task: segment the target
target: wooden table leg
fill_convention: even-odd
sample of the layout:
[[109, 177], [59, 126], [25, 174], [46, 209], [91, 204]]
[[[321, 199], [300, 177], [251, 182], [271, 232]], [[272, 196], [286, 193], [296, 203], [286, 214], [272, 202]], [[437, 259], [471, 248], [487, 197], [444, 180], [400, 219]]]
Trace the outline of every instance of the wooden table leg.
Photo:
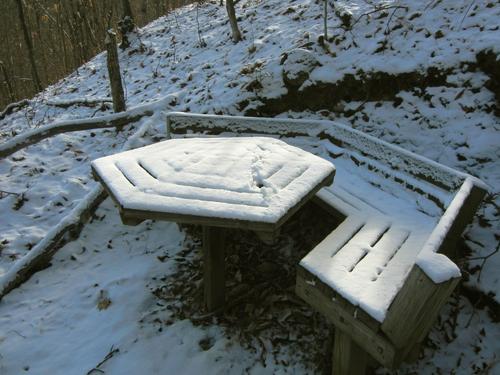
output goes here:
[[203, 228], [204, 286], [204, 299], [207, 310], [211, 312], [223, 306], [225, 302], [225, 232], [224, 228], [204, 226]]
[[364, 375], [366, 371], [367, 359], [367, 354], [355, 343], [351, 340], [350, 336], [336, 328], [335, 330], [335, 334], [333, 350], [332, 367], [332, 375]]

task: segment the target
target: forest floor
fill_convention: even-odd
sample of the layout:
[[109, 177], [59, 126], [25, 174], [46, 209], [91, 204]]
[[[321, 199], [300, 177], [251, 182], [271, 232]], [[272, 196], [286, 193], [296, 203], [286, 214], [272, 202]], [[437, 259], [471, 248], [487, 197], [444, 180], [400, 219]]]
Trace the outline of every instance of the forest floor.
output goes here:
[[[335, 120], [482, 179], [492, 188], [463, 237], [463, 286], [452, 296], [430, 334], [418, 362], [401, 367], [400, 373], [500, 373], [500, 252], [500, 135], [499, 104], [500, 4], [494, 0], [484, 2], [444, 0], [417, 2], [403, 0], [396, 2], [336, 1], [329, 15], [329, 40], [322, 39], [322, 4], [307, 0], [241, 1], [236, 8], [245, 40], [232, 44], [225, 9], [214, 2], [182, 8], [143, 27], [130, 48], [119, 53], [129, 107], [167, 98], [167, 110], [204, 113], [261, 115]], [[336, 222], [320, 218], [309, 205], [290, 222], [273, 249], [260, 245], [249, 232], [233, 232], [229, 253], [229, 292], [245, 296], [219, 319], [199, 315], [201, 273], [199, 227], [179, 227], [174, 223], [146, 221], [135, 227], [123, 226], [110, 198], [105, 200], [77, 239], [61, 248], [48, 268], [35, 274], [29, 281], [3, 298], [0, 304], [0, 374], [74, 374], [253, 373], [323, 373], [328, 367], [329, 330], [323, 318], [298, 301], [293, 292], [293, 268], [305, 249], [311, 248]], [[146, 131], [132, 143], [139, 146], [165, 139], [160, 113], [124, 127], [123, 131], [101, 130], [62, 134], [25, 148], [0, 161], [0, 275], [5, 273], [56, 225], [95, 185], [90, 173], [90, 160], [118, 151], [138, 128]], [[95, 117], [111, 113], [109, 106], [55, 106], [73, 99], [109, 98], [105, 57], [102, 53], [65, 78], [29, 101], [29, 105], [0, 120], [0, 143], [18, 134], [62, 120]], [[262, 278], [262, 274], [283, 275], [277, 279]]]

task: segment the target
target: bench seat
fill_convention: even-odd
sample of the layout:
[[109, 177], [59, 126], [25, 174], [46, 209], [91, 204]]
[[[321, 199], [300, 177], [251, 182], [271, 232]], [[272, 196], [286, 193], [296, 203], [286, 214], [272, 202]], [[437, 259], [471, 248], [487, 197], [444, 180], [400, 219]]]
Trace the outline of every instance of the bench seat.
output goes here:
[[420, 250], [432, 231], [432, 225], [422, 220], [416, 220], [413, 226], [408, 223], [408, 219], [386, 214], [367, 204], [342, 188], [333, 187], [324, 189], [317, 195], [322, 202], [346, 216], [345, 220], [306, 256], [300, 261], [300, 266], [316, 276], [323, 282], [334, 289], [354, 306], [359, 306], [376, 320], [382, 323], [386, 311], [408, 275]]

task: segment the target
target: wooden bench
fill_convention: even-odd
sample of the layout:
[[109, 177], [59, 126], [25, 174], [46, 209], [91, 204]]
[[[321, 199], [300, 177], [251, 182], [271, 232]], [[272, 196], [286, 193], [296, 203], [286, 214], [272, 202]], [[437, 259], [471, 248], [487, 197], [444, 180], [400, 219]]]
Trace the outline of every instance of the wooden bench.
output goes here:
[[449, 259], [455, 256], [456, 242], [487, 191], [487, 186], [475, 177], [462, 173], [337, 123], [326, 121], [273, 119], [170, 113], [167, 117], [167, 131], [170, 137], [254, 134], [274, 136], [333, 161], [337, 169], [335, 183], [317, 193], [317, 203], [344, 221], [303, 258], [298, 266], [296, 288], [297, 294], [327, 318], [336, 327], [332, 361], [334, 374], [363, 374], [371, 358], [386, 368], [397, 368], [402, 361], [413, 359], [446, 300], [452, 292], [460, 279], [460, 269]]

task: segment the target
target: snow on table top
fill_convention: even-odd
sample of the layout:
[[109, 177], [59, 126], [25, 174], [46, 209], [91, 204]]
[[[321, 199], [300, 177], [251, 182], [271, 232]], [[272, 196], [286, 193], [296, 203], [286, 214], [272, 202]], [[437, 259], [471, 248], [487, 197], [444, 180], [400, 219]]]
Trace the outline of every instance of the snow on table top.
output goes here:
[[307, 194], [335, 172], [335, 168], [332, 163], [310, 153], [276, 139], [264, 137], [242, 137], [240, 138], [197, 138], [169, 140], [152, 145], [98, 159], [92, 162], [93, 168], [120, 204], [125, 209], [175, 214], [275, 223], [282, 217]]

